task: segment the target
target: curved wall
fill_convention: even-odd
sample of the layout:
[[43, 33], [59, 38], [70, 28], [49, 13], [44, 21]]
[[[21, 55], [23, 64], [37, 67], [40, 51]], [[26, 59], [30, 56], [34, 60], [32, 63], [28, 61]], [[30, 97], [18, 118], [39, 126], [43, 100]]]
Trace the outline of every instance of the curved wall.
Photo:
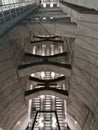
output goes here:
[[98, 0], [63, 0], [67, 2], [76, 4], [82, 6], [96, 9], [98, 10]]

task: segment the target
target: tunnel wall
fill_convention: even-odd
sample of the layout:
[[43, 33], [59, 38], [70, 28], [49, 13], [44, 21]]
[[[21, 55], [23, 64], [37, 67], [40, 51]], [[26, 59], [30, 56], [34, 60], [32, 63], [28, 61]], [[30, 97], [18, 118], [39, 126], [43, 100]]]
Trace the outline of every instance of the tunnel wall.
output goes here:
[[25, 31], [20, 27], [16, 27], [10, 31], [9, 32], [9, 33], [5, 35], [5, 36], [0, 39], [0, 126], [5, 130], [11, 130], [14, 125], [18, 122], [20, 118], [24, 116], [27, 112], [27, 103], [24, 99], [24, 89], [20, 83], [19, 76], [18, 78], [17, 68], [18, 66], [21, 62], [24, 52], [24, 50], [28, 42], [27, 42], [29, 37], [29, 33], [26, 29], [26, 34]]
[[83, 6], [96, 9], [98, 10], [98, 0], [92, 0], [94, 1], [90, 0], [64, 0], [64, 1], [75, 4], [82, 6]]

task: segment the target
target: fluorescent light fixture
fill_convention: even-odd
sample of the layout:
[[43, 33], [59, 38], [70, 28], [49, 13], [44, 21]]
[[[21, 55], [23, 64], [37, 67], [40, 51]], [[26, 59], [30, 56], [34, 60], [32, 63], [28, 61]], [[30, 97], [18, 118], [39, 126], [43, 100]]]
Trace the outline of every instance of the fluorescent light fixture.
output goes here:
[[43, 99], [45, 96], [46, 95], [42, 95], [39, 97]]
[[60, 76], [64, 76], [64, 74], [60, 74]]
[[[42, 45], [42, 56], [45, 56], [45, 51], [46, 45]], [[43, 37], [44, 37], [44, 36], [43, 35]]]
[[53, 7], [53, 3], [50, 3], [50, 7]]
[[55, 72], [51, 72], [51, 77], [54, 78], [55, 78]]
[[43, 7], [46, 8], [46, 3], [43, 3]]
[[54, 95], [51, 96], [54, 100], [55, 96]]
[[43, 70], [41, 73], [41, 78], [43, 79], [45, 76], [45, 72]]

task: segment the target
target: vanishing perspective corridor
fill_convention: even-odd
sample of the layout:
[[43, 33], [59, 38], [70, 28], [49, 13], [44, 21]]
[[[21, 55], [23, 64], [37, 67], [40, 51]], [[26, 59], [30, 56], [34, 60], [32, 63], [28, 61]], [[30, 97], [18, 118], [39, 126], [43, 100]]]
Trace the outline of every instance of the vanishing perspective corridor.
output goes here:
[[74, 0], [17, 0], [0, 0], [0, 130], [98, 130], [98, 7], [95, 5], [98, 5], [98, 1], [82, 0], [78, 1]]

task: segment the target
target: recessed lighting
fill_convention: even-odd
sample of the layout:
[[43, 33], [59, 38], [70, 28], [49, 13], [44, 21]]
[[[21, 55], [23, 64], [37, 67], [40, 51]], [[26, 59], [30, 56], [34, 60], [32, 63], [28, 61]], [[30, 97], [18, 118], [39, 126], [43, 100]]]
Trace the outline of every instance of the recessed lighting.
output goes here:
[[50, 17], [50, 19], [53, 19], [53, 17]]
[[54, 99], [56, 97], [52, 95], [51, 97]]
[[36, 75], [33, 73], [32, 72], [31, 77], [34, 77]]
[[47, 19], [45, 18], [47, 17], [43, 17], [43, 20]]
[[46, 95], [42, 95], [39, 97], [43, 99], [45, 96]]

